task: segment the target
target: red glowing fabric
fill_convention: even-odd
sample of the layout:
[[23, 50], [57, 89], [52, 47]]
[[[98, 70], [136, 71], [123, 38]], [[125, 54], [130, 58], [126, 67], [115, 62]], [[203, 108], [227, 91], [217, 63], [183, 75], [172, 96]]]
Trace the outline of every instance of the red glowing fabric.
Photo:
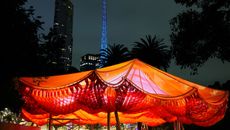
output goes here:
[[[131, 123], [142, 122], [151, 126], [156, 126], [167, 122], [171, 122], [178, 120], [186, 124], [194, 124], [202, 126], [210, 126], [221, 120], [224, 116], [227, 105], [228, 92], [213, 89], [190, 82], [175, 76], [148, 65], [136, 59], [108, 67], [95, 70], [71, 74], [45, 77], [23, 77], [19, 79], [19, 91], [23, 96], [25, 103], [22, 109], [22, 114], [24, 118], [40, 125], [47, 124], [51, 113], [53, 119], [52, 124], [64, 124], [71, 122], [78, 124], [95, 124], [99, 123], [106, 126], [106, 117], [108, 112], [118, 111], [119, 119], [121, 123]], [[111, 124], [115, 124], [116, 122], [114, 114], [111, 114]]]

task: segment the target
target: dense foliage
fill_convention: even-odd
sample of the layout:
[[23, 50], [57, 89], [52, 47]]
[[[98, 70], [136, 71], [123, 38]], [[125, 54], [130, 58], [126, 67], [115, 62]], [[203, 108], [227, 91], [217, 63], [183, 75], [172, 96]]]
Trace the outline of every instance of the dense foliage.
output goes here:
[[31, 7], [27, 8], [24, 6], [27, 0], [3, 0], [1, 6], [4, 12], [1, 21], [1, 39], [2, 41], [0, 53], [1, 60], [0, 69], [0, 108], [7, 107], [16, 112], [19, 108], [20, 101], [17, 93], [14, 89], [14, 83], [13, 81], [14, 77], [21, 75], [26, 75], [33, 72], [31, 70], [36, 70], [37, 60], [36, 58], [39, 39], [38, 38], [38, 33], [39, 29], [42, 29], [41, 26], [44, 23], [40, 21], [40, 17], [34, 17], [34, 9]]
[[117, 44], [109, 45], [109, 47], [107, 49], [103, 50], [101, 56], [104, 62], [104, 66], [107, 66], [117, 64], [131, 59], [136, 58], [144, 62], [161, 69], [167, 70], [167, 69], [169, 66], [171, 58], [170, 51], [163, 41], [163, 39], [159, 39], [155, 36], [153, 37], [150, 35], [146, 35], [145, 40], [144, 38], [140, 38], [140, 41], [136, 42], [134, 42], [133, 47], [131, 51], [129, 51], [129, 49], [122, 44]]
[[102, 63], [104, 67], [107, 66], [108, 66], [120, 63], [128, 60], [131, 59], [131, 56], [129, 51], [127, 47], [126, 47], [122, 44], [112, 44], [114, 45], [109, 45], [107, 49], [102, 50], [101, 58], [103, 62], [104, 63]]
[[172, 48], [172, 53], [176, 60], [177, 65], [179, 65], [183, 68], [188, 68], [192, 69], [192, 71], [196, 73], [198, 68], [202, 66], [208, 59], [212, 58], [216, 58], [220, 59], [224, 62], [225, 61], [230, 62], [230, 38], [229, 40], [230, 34], [230, 1], [228, 0], [174, 0], [178, 3], [184, 5], [187, 9], [179, 14], [171, 20], [170, 24], [172, 32], [170, 38], [171, 36]]
[[134, 46], [131, 51], [134, 58], [137, 58], [144, 62], [161, 69], [167, 70], [167, 69], [169, 66], [171, 58], [171, 53], [168, 47], [163, 41], [165, 39], [159, 39], [155, 34], [153, 37], [150, 35], [146, 35], [145, 40], [144, 38], [140, 38], [140, 41], [134, 42]]

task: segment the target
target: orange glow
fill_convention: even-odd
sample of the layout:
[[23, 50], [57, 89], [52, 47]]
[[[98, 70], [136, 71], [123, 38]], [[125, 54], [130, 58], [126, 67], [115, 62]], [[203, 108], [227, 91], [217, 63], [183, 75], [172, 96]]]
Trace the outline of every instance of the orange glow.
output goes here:
[[[136, 59], [129, 61], [112, 66], [95, 70], [71, 74], [54, 76], [38, 77], [21, 77], [19, 80], [20, 84], [19, 89], [22, 95], [25, 103], [22, 109], [22, 113], [24, 118], [40, 125], [48, 123], [49, 115], [51, 112], [52, 118], [56, 118], [60, 120], [53, 120], [53, 124], [59, 125], [71, 122], [78, 124], [95, 124], [99, 123], [106, 126], [108, 112], [118, 111], [119, 119], [121, 123], [131, 123], [142, 122], [151, 126], [156, 126], [168, 122], [172, 122], [176, 120], [186, 124], [194, 124], [202, 126], [210, 126], [221, 120], [224, 116], [227, 105], [228, 93], [229, 92], [212, 89], [183, 79], [170, 74], [146, 64]], [[110, 120], [112, 125], [116, 123], [114, 114], [111, 114], [111, 118]], [[70, 120], [61, 120], [61, 118], [65, 118]]]

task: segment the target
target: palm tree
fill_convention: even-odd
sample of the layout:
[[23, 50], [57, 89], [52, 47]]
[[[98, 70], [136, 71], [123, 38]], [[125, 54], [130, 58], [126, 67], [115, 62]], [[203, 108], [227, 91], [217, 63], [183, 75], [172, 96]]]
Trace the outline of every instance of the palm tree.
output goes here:
[[140, 42], [133, 42], [135, 43], [134, 46], [131, 51], [134, 58], [137, 58], [142, 61], [156, 67], [161, 69], [161, 68], [165, 70], [169, 67], [171, 57], [170, 52], [171, 51], [166, 48], [168, 48], [163, 41], [163, 39], [157, 39], [156, 35], [155, 34], [152, 38], [150, 35], [146, 35], [146, 39], [140, 38]]
[[114, 44], [112, 45], [108, 45], [110, 46], [106, 49], [102, 50], [101, 58], [102, 58], [101, 60], [103, 61], [103, 65], [102, 65], [103, 67], [112, 65], [126, 61], [130, 59], [131, 57], [130, 53], [127, 47], [126, 47], [122, 44]]

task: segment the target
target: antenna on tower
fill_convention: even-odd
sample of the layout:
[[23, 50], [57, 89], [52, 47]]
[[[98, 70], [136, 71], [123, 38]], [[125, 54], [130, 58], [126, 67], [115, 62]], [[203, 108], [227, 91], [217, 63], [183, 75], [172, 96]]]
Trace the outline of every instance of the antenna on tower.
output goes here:
[[103, 57], [105, 57], [105, 55], [102, 56], [103, 49], [104, 50], [106, 50], [108, 45], [107, 44], [107, 5], [106, 0], [102, 0], [102, 26], [101, 39], [100, 54], [100, 67], [102, 67], [105, 61], [103, 61]]

